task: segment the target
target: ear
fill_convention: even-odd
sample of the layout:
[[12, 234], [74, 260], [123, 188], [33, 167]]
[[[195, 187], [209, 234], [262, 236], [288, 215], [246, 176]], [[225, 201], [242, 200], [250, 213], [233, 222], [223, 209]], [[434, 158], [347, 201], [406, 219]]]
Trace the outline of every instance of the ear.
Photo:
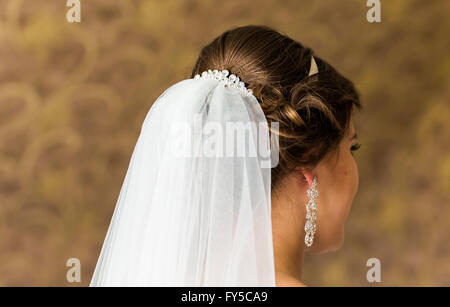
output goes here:
[[304, 175], [305, 180], [308, 184], [308, 187], [311, 187], [313, 182], [314, 176], [315, 175], [311, 172], [303, 172], [303, 177]]
[[297, 171], [298, 171], [300, 176], [300, 173], [302, 178], [301, 180], [305, 182], [307, 182], [309, 188], [310, 187], [312, 186], [314, 177], [315, 177], [314, 170], [306, 170], [306, 169], [301, 167], [297, 167], [296, 170]]

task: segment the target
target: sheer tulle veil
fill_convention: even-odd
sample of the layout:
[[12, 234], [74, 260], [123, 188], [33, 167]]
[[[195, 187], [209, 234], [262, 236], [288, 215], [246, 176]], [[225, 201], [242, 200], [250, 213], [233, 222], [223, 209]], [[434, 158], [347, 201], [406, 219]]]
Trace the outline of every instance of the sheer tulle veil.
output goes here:
[[256, 98], [235, 75], [229, 75], [228, 71], [218, 71], [214, 70], [176, 83], [163, 92], [153, 104], [144, 121], [126, 174], [91, 282], [90, 286], [275, 286], [275, 279], [271, 219], [271, 168], [277, 163], [273, 145], [276, 138], [270, 136], [269, 128], [263, 112]]

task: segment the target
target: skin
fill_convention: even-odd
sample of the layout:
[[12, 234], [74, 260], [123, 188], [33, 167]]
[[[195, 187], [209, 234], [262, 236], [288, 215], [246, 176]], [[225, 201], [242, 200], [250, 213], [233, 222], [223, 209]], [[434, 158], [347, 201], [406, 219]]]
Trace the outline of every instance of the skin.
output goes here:
[[[272, 197], [272, 222], [274, 249], [276, 286], [305, 286], [301, 281], [304, 252], [321, 253], [338, 250], [342, 245], [344, 240], [344, 231], [345, 223], [358, 188], [359, 181], [357, 165], [353, 157], [351, 148], [356, 144], [357, 137], [352, 121], [348, 130], [337, 151], [330, 152], [312, 171], [303, 171], [299, 169], [283, 178]], [[304, 227], [306, 219], [306, 210], [305, 206], [308, 200], [307, 190], [312, 184], [315, 175], [319, 194], [316, 202], [318, 210], [316, 223], [317, 227], [312, 247], [306, 247], [304, 240], [305, 234]]]

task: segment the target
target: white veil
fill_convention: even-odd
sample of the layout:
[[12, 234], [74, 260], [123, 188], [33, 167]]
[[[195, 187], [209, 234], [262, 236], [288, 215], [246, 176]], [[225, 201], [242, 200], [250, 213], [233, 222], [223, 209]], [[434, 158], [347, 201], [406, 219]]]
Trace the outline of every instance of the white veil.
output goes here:
[[[266, 153], [270, 149], [267, 122], [257, 100], [237, 77], [225, 71], [208, 71], [195, 78], [183, 80], [168, 88], [154, 103], [145, 119], [129, 165], [90, 286], [275, 286], [271, 217], [271, 168], [274, 158]], [[230, 131], [228, 127], [237, 127], [234, 140], [229, 141]], [[243, 127], [245, 131], [245, 147], [237, 134], [241, 132]], [[222, 140], [227, 150], [222, 150], [220, 145]], [[235, 146], [230, 156], [230, 144]]]

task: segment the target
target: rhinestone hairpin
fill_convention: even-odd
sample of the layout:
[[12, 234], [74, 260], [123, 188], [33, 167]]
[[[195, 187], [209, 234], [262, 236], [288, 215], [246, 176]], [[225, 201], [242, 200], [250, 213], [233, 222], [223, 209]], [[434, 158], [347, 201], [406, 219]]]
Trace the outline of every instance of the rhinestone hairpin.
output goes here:
[[195, 75], [194, 79], [213, 79], [223, 83], [225, 87], [231, 88], [235, 88], [239, 90], [244, 94], [248, 96], [252, 95], [253, 93], [251, 89], [247, 89], [244, 82], [240, 81], [239, 77], [233, 74], [230, 75], [228, 70], [221, 70], [223, 71], [209, 69], [208, 71], [205, 71], [200, 74]]

